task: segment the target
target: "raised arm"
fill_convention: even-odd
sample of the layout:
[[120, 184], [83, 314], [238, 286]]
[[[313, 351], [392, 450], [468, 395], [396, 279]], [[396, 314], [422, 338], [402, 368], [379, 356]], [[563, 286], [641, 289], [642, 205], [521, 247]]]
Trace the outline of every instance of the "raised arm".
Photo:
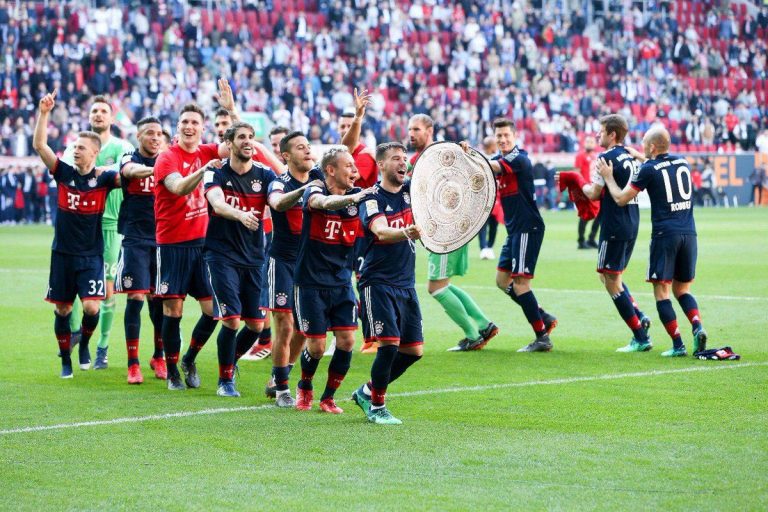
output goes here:
[[603, 178], [610, 193], [614, 200], [618, 205], [623, 207], [636, 197], [640, 191], [631, 186], [631, 180], [628, 181], [624, 189], [621, 189], [616, 182], [613, 176], [613, 169], [612, 162], [607, 162], [603, 159], [599, 159], [596, 164], [597, 171]]
[[218, 97], [218, 101], [220, 106], [229, 112], [233, 122], [239, 121], [239, 116], [231, 87], [227, 79], [222, 77], [218, 79], [218, 86], [219, 90]]
[[48, 144], [48, 131], [47, 127], [50, 113], [54, 107], [57, 91], [55, 88], [52, 93], [44, 95], [39, 104], [39, 110], [33, 137], [33, 148], [40, 156], [43, 162], [49, 170], [55, 169], [57, 162], [57, 158], [55, 154]]
[[342, 139], [341, 143], [348, 148], [350, 153], [354, 152], [359, 143], [361, 132], [362, 121], [364, 119], [366, 107], [371, 103], [371, 96], [365, 89], [358, 93], [357, 87], [354, 90], [354, 99], [356, 112], [352, 123], [349, 129]]
[[222, 160], [215, 159], [210, 161], [203, 167], [183, 178], [180, 173], [174, 172], [165, 177], [163, 184], [171, 193], [182, 196], [190, 193], [195, 190], [202, 178], [205, 171], [214, 167], [219, 169], [222, 165]]
[[350, 205], [358, 203], [363, 200], [366, 196], [374, 194], [378, 191], [376, 187], [371, 187], [351, 195], [333, 195], [325, 196], [321, 194], [312, 195], [309, 200], [309, 206], [314, 209], [319, 209], [331, 211], [340, 209]]
[[369, 228], [376, 236], [381, 241], [387, 243], [394, 243], [409, 240], [416, 240], [420, 238], [421, 234], [421, 230], [417, 225], [413, 224], [403, 228], [395, 228], [389, 226], [385, 216], [381, 215], [373, 220], [370, 224]]
[[306, 189], [311, 186], [322, 186], [323, 182], [320, 180], [314, 180], [291, 192], [279, 194], [279, 197], [275, 195], [274, 191], [270, 195], [268, 199], [269, 206], [274, 210], [280, 212], [286, 211], [295, 205], [303, 195]]
[[153, 167], [145, 166], [140, 164], [136, 162], [127, 162], [122, 166], [120, 170], [120, 174], [127, 179], [138, 179], [145, 178], [152, 175], [154, 170]]
[[256, 231], [259, 226], [259, 219], [258, 215], [262, 212], [248, 211], [243, 211], [235, 208], [228, 204], [221, 188], [216, 188], [212, 188], [206, 192], [206, 197], [216, 214], [224, 218], [242, 223], [248, 230]]

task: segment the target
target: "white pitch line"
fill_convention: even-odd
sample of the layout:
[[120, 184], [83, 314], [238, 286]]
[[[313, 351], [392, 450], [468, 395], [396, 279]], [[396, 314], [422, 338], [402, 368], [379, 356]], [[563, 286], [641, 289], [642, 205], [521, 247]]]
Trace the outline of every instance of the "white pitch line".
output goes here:
[[[712, 295], [695, 293], [694, 296], [702, 299], [713, 300], [740, 301], [768, 301], [768, 297], [746, 296]], [[541, 288], [535, 288], [535, 292], [578, 294], [583, 294], [606, 295], [605, 290], [597, 289], [563, 289]], [[496, 286], [488, 285], [459, 284], [462, 288], [484, 290], [499, 290]], [[632, 296], [652, 297], [654, 293], [648, 292], [637, 292], [632, 289]]]
[[[700, 372], [768, 366], [768, 362], [727, 364], [723, 366], [703, 366], [665, 370], [655, 370], [640, 372], [625, 373], [563, 378], [522, 382], [436, 389], [430, 389], [389, 394], [390, 397], [407, 397], [449, 393], [483, 391], [499, 389], [545, 385], [554, 385], [640, 377], [648, 377], [680, 373]], [[5, 435], [76, 428], [162, 420], [175, 418], [261, 410], [274, 409], [275, 405], [268, 404], [256, 406], [246, 406], [226, 408], [216, 408], [145, 416], [117, 418], [113, 419], [16, 428], [14, 429], [0, 430], [0, 435]], [[339, 401], [351, 401], [347, 399]]]

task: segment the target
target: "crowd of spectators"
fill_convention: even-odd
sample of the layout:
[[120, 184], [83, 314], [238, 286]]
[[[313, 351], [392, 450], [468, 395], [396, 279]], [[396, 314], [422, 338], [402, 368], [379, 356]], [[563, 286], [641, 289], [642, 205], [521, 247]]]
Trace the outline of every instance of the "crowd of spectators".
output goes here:
[[616, 10], [596, 11], [592, 0], [527, 1], [365, 0], [247, 0], [207, 2], [115, 0], [38, 2], [0, 0], [0, 154], [29, 157], [36, 104], [43, 92], [57, 87], [59, 107], [52, 112], [51, 146], [60, 151], [77, 131], [87, 126], [87, 100], [93, 94], [110, 94], [119, 113], [117, 126], [127, 131], [141, 116], [156, 115], [172, 128], [180, 105], [193, 99], [211, 113], [216, 108], [216, 78], [229, 78], [241, 111], [264, 112], [272, 122], [305, 131], [312, 142], [339, 143], [336, 118], [352, 101], [352, 88], [368, 87], [375, 96], [363, 129], [368, 143], [388, 139], [405, 140], [408, 116], [427, 112], [436, 120], [438, 138], [479, 142], [490, 132], [490, 122], [499, 115], [515, 118], [528, 148], [534, 152], [575, 151], [586, 133], [596, 133], [600, 114], [619, 111], [630, 120], [632, 142], [656, 119], [668, 125], [677, 151], [749, 150], [768, 145], [768, 83], [766, 76], [768, 7], [725, 1], [645, 2], [649, 10], [626, 9], [627, 2], [605, 2]]

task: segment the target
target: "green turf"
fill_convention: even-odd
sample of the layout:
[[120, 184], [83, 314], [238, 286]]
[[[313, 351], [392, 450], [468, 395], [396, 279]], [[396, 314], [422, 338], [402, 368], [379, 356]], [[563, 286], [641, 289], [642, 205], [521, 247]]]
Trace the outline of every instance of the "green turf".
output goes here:
[[[100, 509], [105, 510], [471, 510], [765, 510], [768, 499], [768, 352], [765, 333], [768, 317], [768, 213], [762, 209], [696, 211], [699, 233], [699, 265], [694, 290], [712, 345], [731, 344], [750, 366], [685, 359], [664, 360], [658, 355], [671, 345], [659, 323], [648, 284], [644, 283], [650, 220], [644, 211], [640, 240], [625, 280], [653, 322], [654, 350], [645, 354], [614, 353], [630, 336], [594, 273], [596, 251], [576, 251], [574, 212], [546, 213], [547, 231], [533, 286], [541, 303], [561, 320], [552, 337], [556, 349], [550, 354], [519, 354], [514, 351], [531, 340], [532, 334], [519, 308], [494, 287], [495, 261], [480, 261], [473, 241], [470, 275], [454, 281], [471, 293], [502, 331], [483, 352], [445, 353], [461, 336], [425, 289], [425, 258], [420, 253], [417, 278], [425, 322], [426, 356], [390, 389], [389, 407], [405, 424], [400, 427], [370, 426], [348, 398], [355, 385], [367, 378], [371, 356], [354, 355], [353, 368], [339, 392], [346, 413], [338, 417], [273, 409], [261, 393], [270, 362], [243, 362], [238, 385], [242, 399], [216, 398], [215, 339], [199, 357], [203, 388], [170, 394], [145, 365], [152, 347], [145, 313], [141, 354], [146, 382], [138, 387], [125, 384], [125, 354], [122, 324], [123, 298], [119, 302], [107, 371], [76, 371], [73, 381], [59, 380], [52, 307], [42, 301], [46, 286], [51, 227], [0, 227], [0, 319], [3, 363], [0, 367], [0, 431], [27, 427], [247, 406], [252, 409], [128, 423], [0, 434], [0, 510]], [[188, 302], [182, 329], [188, 337], [196, 317], [196, 304]], [[675, 303], [685, 341], [691, 347], [689, 324]], [[315, 380], [322, 387], [327, 362], [323, 362]], [[620, 377], [655, 370], [662, 374]]]

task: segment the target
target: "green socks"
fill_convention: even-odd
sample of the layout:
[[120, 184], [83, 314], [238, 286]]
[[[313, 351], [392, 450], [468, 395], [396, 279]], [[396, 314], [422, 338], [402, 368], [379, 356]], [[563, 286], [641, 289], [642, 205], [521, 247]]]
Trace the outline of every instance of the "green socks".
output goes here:
[[116, 302], [116, 297], [113, 295], [112, 297], [104, 301], [100, 309], [100, 316], [99, 320], [100, 328], [100, 335], [97, 346], [99, 348], [107, 348], [109, 344], [109, 338], [111, 331], [114, 317]]
[[479, 331], [477, 326], [470, 316], [462, 301], [453, 291], [454, 286], [449, 286], [439, 290], [432, 294], [435, 299], [441, 304], [447, 314], [464, 332], [465, 337], [471, 340], [475, 340], [480, 337]]
[[453, 293], [462, 303], [466, 311], [473, 320], [479, 329], [483, 329], [487, 327], [490, 321], [484, 314], [480, 308], [472, 298], [471, 296], [461, 289], [451, 284], [450, 283], [449, 288]]

